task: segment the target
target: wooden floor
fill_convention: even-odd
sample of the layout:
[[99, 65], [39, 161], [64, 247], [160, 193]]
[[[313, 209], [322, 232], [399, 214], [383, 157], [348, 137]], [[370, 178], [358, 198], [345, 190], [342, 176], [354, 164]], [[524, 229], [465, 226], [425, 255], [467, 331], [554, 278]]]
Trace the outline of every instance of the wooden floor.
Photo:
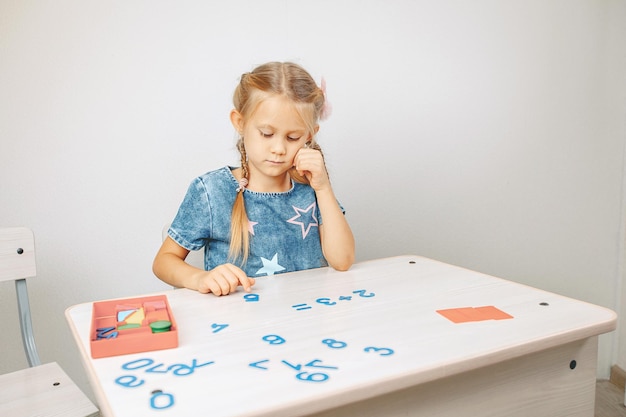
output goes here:
[[595, 417], [626, 417], [626, 408], [624, 405], [624, 391], [616, 385], [607, 380], [599, 380], [596, 385]]

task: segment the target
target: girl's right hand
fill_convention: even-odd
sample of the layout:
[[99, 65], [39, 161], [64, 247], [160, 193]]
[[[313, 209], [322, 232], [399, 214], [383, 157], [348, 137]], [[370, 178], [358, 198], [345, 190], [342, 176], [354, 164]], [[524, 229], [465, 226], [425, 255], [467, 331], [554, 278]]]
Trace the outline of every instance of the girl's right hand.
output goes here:
[[217, 296], [226, 295], [235, 291], [240, 284], [246, 292], [250, 292], [252, 287], [255, 283], [255, 279], [248, 277], [243, 270], [233, 264], [227, 263], [218, 266], [209, 271], [203, 271], [197, 275], [197, 283], [196, 288], [201, 293], [212, 293]]

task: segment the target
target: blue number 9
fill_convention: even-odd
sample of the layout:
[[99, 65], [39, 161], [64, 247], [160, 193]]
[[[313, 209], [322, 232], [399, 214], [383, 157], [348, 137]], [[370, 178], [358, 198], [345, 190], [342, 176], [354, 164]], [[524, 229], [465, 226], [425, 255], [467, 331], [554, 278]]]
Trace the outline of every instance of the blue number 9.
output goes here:
[[267, 335], [262, 337], [262, 339], [272, 345], [278, 344], [282, 344], [286, 342], [287, 341], [283, 338], [277, 335]]

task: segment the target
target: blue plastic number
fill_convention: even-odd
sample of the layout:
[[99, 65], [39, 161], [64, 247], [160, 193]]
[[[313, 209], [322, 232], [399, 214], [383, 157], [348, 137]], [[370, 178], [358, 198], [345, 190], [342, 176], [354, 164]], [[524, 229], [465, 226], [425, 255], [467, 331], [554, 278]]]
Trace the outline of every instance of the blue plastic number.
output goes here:
[[147, 366], [154, 364], [154, 360], [147, 358], [143, 358], [145, 359], [139, 359], [134, 361], [128, 362], [123, 365], [122, 366], [123, 369], [128, 370], [134, 370]]
[[380, 356], [386, 356], [394, 354], [394, 350], [387, 348], [367, 347], [363, 350], [367, 353], [370, 352], [378, 352]]
[[243, 296], [243, 297], [246, 302], [258, 302], [259, 300], [259, 295], [257, 294], [247, 294]]
[[289, 361], [282, 360], [281, 362], [291, 368], [297, 371], [300, 371], [302, 367], [302, 365], [301, 364], [297, 364], [295, 365], [288, 362]]
[[168, 408], [174, 405], [174, 395], [160, 391], [155, 391], [150, 399], [150, 404], [151, 408], [159, 410]]
[[366, 294], [366, 290], [357, 290], [353, 291], [354, 294], [358, 294], [361, 297], [365, 297], [367, 298], [375, 296], [375, 293], [371, 293]]
[[175, 364], [170, 366], [167, 370], [172, 370], [174, 375], [179, 376], [184, 376], [192, 374], [196, 368], [198, 368], [209, 365], [214, 363], [214, 361], [211, 361], [200, 364], [198, 364], [196, 359], [193, 359], [191, 366], [183, 364]]
[[347, 347], [347, 343], [333, 339], [325, 339], [321, 341], [323, 342], [322, 343], [327, 345], [330, 348], [335, 349], [339, 349]]
[[169, 368], [162, 369], [166, 366], [162, 363], [161, 363], [159, 364], [158, 364], [146, 369], [145, 372], [150, 373], [167, 373], [169, 370]]
[[121, 376], [116, 379], [115, 382], [119, 385], [129, 388], [139, 387], [139, 386], [143, 385], [145, 381], [134, 376], [130, 375], [124, 375], [126, 376]]
[[262, 339], [272, 345], [282, 344], [286, 342], [287, 341], [283, 338], [277, 335], [267, 335], [262, 337]]
[[228, 327], [230, 325], [226, 324], [222, 324], [214, 323], [210, 326], [214, 329], [212, 333], [216, 333]]
[[322, 365], [320, 364], [322, 361], [318, 359], [314, 359], [304, 366], [317, 368], [334, 369], [338, 369], [337, 367], [331, 366]]
[[317, 303], [332, 306], [337, 304], [337, 303], [333, 301], [332, 302], [330, 298], [322, 297], [324, 298], [318, 298], [316, 301]]
[[296, 378], [303, 381], [314, 382], [321, 382], [325, 381], [329, 379], [329, 375], [322, 373], [315, 373], [301, 372], [296, 375]]

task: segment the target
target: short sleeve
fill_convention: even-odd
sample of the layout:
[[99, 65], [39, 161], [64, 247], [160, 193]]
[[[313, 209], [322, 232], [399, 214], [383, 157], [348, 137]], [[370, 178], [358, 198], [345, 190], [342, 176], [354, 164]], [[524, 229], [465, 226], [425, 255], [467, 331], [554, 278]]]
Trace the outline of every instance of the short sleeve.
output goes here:
[[177, 243], [182, 247], [188, 250], [198, 250], [205, 246], [211, 235], [211, 226], [212, 222], [207, 190], [204, 184], [200, 178], [197, 178], [192, 181], [173, 221], [168, 231], [168, 235]]

